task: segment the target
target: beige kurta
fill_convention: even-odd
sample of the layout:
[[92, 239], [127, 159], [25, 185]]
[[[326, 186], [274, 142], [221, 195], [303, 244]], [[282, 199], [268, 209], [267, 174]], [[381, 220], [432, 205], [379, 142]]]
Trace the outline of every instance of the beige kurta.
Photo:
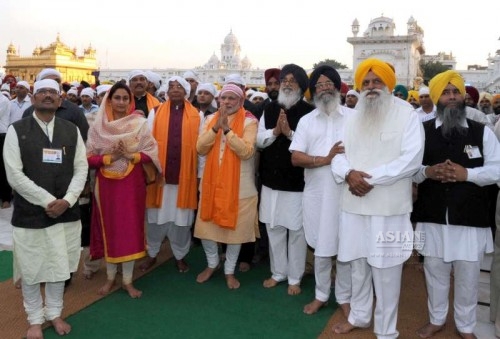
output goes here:
[[[218, 242], [230, 244], [238, 244], [255, 241], [256, 236], [259, 237], [258, 228], [257, 206], [258, 198], [255, 183], [255, 143], [257, 131], [257, 125], [258, 121], [252, 117], [246, 117], [245, 122], [244, 133], [241, 139], [232, 131], [227, 134], [222, 136], [221, 147], [219, 151], [219, 161], [223, 160], [224, 151], [226, 143], [229, 143], [229, 148], [237, 154], [241, 160], [240, 184], [239, 193], [239, 207], [237, 224], [235, 229], [231, 229], [220, 227], [210, 221], [204, 221], [200, 219], [200, 212], [197, 216], [194, 236], [201, 239], [212, 240]], [[210, 115], [205, 123], [204, 131], [198, 138], [197, 148], [200, 154], [205, 155], [212, 150], [215, 141], [216, 135], [211, 128], [206, 129], [212, 117]], [[230, 122], [234, 116], [229, 116]]]

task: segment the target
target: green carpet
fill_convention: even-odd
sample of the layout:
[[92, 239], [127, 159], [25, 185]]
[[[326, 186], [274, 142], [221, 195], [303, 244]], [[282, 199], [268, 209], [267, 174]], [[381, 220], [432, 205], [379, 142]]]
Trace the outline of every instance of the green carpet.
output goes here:
[[13, 258], [12, 253], [11, 251], [0, 251], [0, 282], [2, 282], [12, 278], [13, 272], [13, 266], [12, 262]]
[[[66, 320], [72, 325], [71, 338], [184, 338], [282, 338], [317, 338], [334, 312], [336, 306], [329, 306], [312, 316], [305, 315], [302, 311], [304, 305], [314, 299], [314, 279], [311, 275], [304, 278], [302, 284], [302, 294], [293, 297], [287, 295], [287, 284], [283, 283], [272, 289], [262, 288], [262, 281], [269, 277], [269, 264], [262, 264], [245, 273], [236, 273], [242, 285], [238, 290], [230, 290], [226, 287], [223, 270], [216, 272], [211, 280], [203, 284], [195, 283], [196, 275], [207, 266], [201, 246], [192, 249], [186, 259], [192, 268], [185, 274], [178, 274], [171, 260], [136, 281], [135, 286], [144, 292], [142, 298], [136, 300], [129, 298], [125, 291], [120, 290], [84, 309]], [[44, 331], [44, 338], [61, 338], [50, 328]]]

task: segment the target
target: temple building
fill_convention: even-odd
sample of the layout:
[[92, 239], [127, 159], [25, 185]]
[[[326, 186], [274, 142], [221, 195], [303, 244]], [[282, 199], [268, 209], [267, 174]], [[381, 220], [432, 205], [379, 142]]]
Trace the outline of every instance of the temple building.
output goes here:
[[[173, 76], [182, 76], [185, 71], [192, 70], [197, 72], [201, 83], [208, 82], [213, 83], [219, 86], [223, 85], [225, 76], [234, 73], [240, 74], [245, 81], [248, 87], [261, 87], [265, 86], [264, 75], [264, 69], [257, 68], [253, 68], [251, 62], [247, 56], [241, 58], [241, 47], [237, 38], [231, 29], [229, 33], [224, 39], [220, 47], [220, 54], [219, 56], [214, 52], [204, 65], [195, 67], [188, 69], [168, 68], [164, 69], [152, 69], [152, 71], [160, 75], [164, 81]], [[131, 69], [100, 69], [100, 81], [118, 81], [121, 79], [127, 79]]]
[[8, 46], [5, 67], [5, 73], [27, 81], [32, 85], [35, 80], [36, 76], [43, 68], [55, 68], [61, 73], [63, 82], [84, 81], [94, 83], [95, 79], [91, 72], [98, 70], [96, 55], [96, 50], [90, 46], [84, 50], [83, 55], [77, 55], [76, 48], [71, 49], [61, 41], [59, 34], [58, 34], [55, 42], [51, 43], [48, 47], [36, 47], [31, 56], [21, 56], [12, 43]]

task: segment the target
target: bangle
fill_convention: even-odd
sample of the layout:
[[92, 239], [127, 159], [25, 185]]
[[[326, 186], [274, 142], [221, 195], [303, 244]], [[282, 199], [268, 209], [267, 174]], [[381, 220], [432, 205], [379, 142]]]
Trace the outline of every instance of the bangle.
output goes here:
[[290, 138], [294, 135], [294, 131], [290, 129], [290, 131], [288, 137]]
[[219, 132], [213, 127], [211, 128], [214, 133], [216, 134]]
[[346, 174], [345, 177], [345, 179], [346, 181], [349, 175], [354, 169], [349, 169]]
[[224, 130], [224, 135], [226, 135], [232, 130], [230, 128], [228, 129], [225, 131]]
[[316, 167], [316, 156], [313, 156], [313, 167]]

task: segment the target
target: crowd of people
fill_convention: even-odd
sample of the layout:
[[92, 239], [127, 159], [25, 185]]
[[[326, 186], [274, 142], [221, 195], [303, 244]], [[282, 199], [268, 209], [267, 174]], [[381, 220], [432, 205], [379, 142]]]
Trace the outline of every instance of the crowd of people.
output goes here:
[[133, 299], [143, 295], [132, 283], [136, 260], [142, 272], [153, 268], [163, 242], [168, 239], [179, 274], [189, 272], [188, 253], [197, 241], [206, 255], [206, 268], [195, 277], [198, 284], [208, 281], [222, 266], [228, 290], [241, 287], [237, 276], [268, 256], [271, 275], [261, 283], [268, 289], [286, 281], [290, 297], [301, 294], [301, 281], [310, 264], [315, 278], [315, 298], [303, 307], [303, 312], [312, 316], [328, 303], [332, 288], [345, 319], [332, 327], [334, 334], [343, 334], [372, 325], [377, 338], [398, 338], [397, 319], [404, 263], [418, 252], [425, 273], [430, 321], [414, 331], [421, 338], [429, 338], [443, 329], [447, 317], [451, 275], [454, 283], [454, 320], [461, 338], [474, 338], [480, 267], [484, 254], [496, 250], [491, 275], [491, 317], [500, 338], [500, 227], [500, 204], [496, 205], [500, 178], [500, 97], [466, 86], [460, 74], [452, 70], [438, 74], [426, 85], [419, 78], [411, 89], [398, 83], [393, 66], [381, 60], [369, 57], [357, 66], [351, 90], [332, 66], [320, 65], [309, 74], [296, 63], [265, 70], [265, 89], [248, 89], [240, 74], [228, 74], [220, 91], [212, 83], [201, 83], [195, 70], [164, 80], [152, 71], [133, 70], [125, 81], [95, 86], [67, 86], [57, 69], [42, 69], [32, 87], [25, 81], [16, 82], [8, 96], [0, 95], [0, 146], [2, 150], [0, 185], [2, 208], [13, 207], [14, 282], [21, 288], [29, 325], [27, 339], [43, 338], [42, 323], [50, 321], [59, 335], [70, 333], [71, 326], [61, 318], [64, 290], [82, 257], [84, 277], [90, 280], [105, 260], [107, 280], [97, 293], [107, 295], [111, 290], [121, 269], [123, 287]]

